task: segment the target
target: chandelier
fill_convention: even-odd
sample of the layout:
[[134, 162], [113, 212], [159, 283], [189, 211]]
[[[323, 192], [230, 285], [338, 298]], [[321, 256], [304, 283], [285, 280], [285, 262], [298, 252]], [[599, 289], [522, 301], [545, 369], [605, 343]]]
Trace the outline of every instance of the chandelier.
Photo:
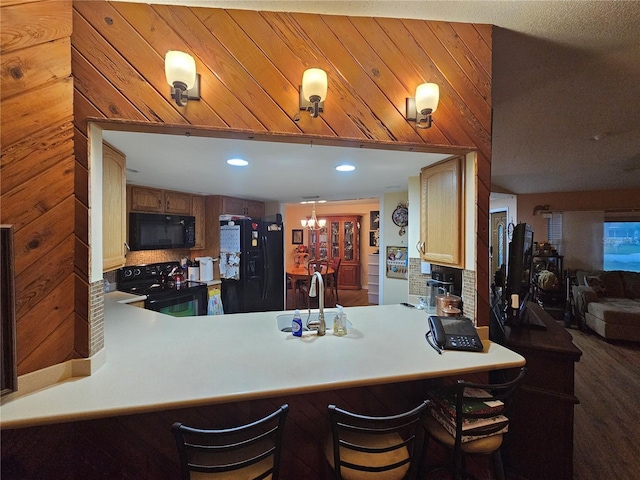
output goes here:
[[324, 228], [326, 224], [326, 219], [317, 219], [315, 208], [315, 203], [312, 208], [312, 212], [311, 217], [306, 219], [302, 219], [301, 222], [302, 227], [311, 230], [318, 230]]

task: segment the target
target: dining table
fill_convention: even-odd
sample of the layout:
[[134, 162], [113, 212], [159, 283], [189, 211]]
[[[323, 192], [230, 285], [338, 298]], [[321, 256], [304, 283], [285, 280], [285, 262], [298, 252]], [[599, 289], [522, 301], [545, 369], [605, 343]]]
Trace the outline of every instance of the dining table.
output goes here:
[[[309, 276], [308, 268], [306, 266], [293, 264], [286, 267], [286, 273], [287, 277], [291, 283], [292, 290], [294, 294], [294, 308], [297, 308], [297, 294], [296, 296], [298, 282], [307, 280]], [[325, 287], [325, 296], [328, 289], [327, 286], [327, 277], [335, 273], [335, 269], [329, 266], [326, 271], [321, 272], [322, 274]]]

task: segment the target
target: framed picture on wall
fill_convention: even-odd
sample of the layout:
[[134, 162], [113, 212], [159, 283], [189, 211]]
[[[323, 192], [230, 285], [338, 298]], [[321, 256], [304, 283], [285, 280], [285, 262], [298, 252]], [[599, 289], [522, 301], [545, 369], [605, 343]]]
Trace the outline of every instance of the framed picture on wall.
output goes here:
[[377, 230], [379, 227], [380, 222], [380, 218], [379, 211], [370, 211], [370, 230]]
[[375, 230], [369, 232], [369, 246], [374, 247], [376, 246], [376, 232]]
[[303, 244], [303, 230], [301, 229], [293, 229], [292, 232], [292, 244], [297, 245]]

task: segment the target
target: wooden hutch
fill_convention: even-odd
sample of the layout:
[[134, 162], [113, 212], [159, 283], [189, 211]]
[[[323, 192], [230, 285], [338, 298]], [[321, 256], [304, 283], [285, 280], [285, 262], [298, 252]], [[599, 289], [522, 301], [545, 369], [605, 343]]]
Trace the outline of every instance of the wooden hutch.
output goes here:
[[310, 230], [308, 243], [310, 260], [330, 260], [338, 256], [341, 260], [338, 279], [339, 288], [359, 290], [361, 286], [360, 269], [360, 254], [359, 235], [361, 216], [355, 215], [343, 215], [339, 216], [322, 216], [326, 221], [326, 226], [318, 230]]

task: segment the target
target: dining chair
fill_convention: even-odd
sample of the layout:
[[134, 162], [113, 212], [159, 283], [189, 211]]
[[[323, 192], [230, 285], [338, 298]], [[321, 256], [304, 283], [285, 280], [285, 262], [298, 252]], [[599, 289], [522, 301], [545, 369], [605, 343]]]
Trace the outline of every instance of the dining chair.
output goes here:
[[[311, 308], [311, 297], [309, 296], [311, 281], [312, 276], [317, 272], [320, 272], [323, 277], [323, 282], [326, 282], [326, 279], [329, 265], [327, 260], [311, 260], [308, 262], [307, 269], [308, 275], [306, 279], [300, 282], [300, 289], [302, 293], [306, 296], [307, 300], [307, 304], [308, 308]], [[325, 300], [326, 298], [328, 288], [325, 283]]]
[[368, 416], [343, 410], [332, 404], [328, 407], [331, 426], [331, 433], [325, 442], [324, 449], [325, 457], [337, 480], [359, 480], [370, 479], [393, 480], [411, 480], [417, 477], [423, 453], [424, 433], [423, 422], [428, 415], [429, 401], [424, 402], [408, 412], [387, 416]]
[[173, 424], [172, 431], [178, 448], [182, 480], [218, 479], [231, 480], [259, 480], [268, 478], [275, 480], [279, 479], [279, 471], [283, 430], [289, 407], [286, 403], [274, 412], [260, 419], [247, 424], [223, 429], [202, 429], [186, 426], [177, 422]]
[[341, 262], [341, 257], [333, 257], [333, 258], [329, 266], [335, 271], [329, 276], [328, 275], [328, 280], [329, 286], [333, 296], [335, 296], [335, 304], [339, 304], [338, 289], [338, 279], [339, 269]]
[[503, 442], [503, 437], [508, 429], [508, 414], [513, 405], [513, 399], [528, 370], [523, 366], [515, 379], [499, 384], [482, 384], [460, 380], [455, 384], [431, 392], [429, 396], [433, 404], [430, 415], [426, 419], [425, 426], [427, 433], [426, 446], [431, 438], [452, 451], [452, 459], [449, 465], [432, 468], [430, 474], [442, 470], [452, 471], [456, 479], [472, 479], [476, 478], [466, 470], [466, 455], [491, 455], [495, 477], [501, 480], [505, 479], [500, 449]]

